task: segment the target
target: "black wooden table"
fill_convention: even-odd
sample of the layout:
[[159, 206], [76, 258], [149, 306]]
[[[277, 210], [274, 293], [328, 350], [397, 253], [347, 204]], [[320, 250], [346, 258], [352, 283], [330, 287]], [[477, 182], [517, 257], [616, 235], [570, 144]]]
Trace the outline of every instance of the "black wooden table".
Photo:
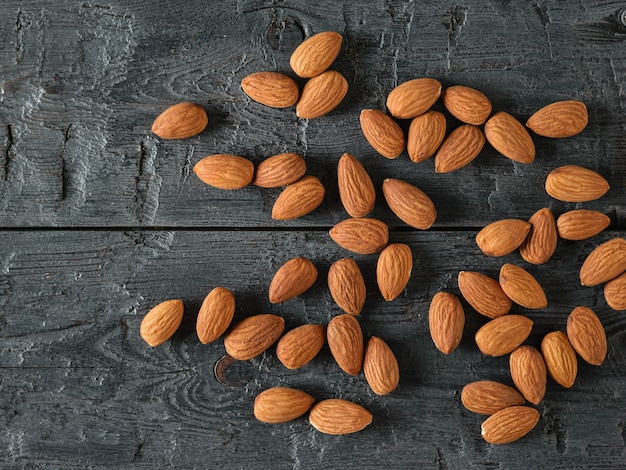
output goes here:
[[[626, 468], [626, 315], [607, 306], [601, 287], [581, 287], [577, 271], [590, 250], [607, 239], [626, 236], [626, 3], [611, 1], [577, 2], [524, 2], [302, 1], [11, 1], [0, 9], [0, 263], [0, 467], [5, 468], [437, 468]], [[566, 316], [577, 304], [592, 307], [607, 330], [608, 359], [599, 368], [581, 362], [576, 384], [568, 391], [550, 380], [537, 427], [515, 444], [491, 446], [480, 437], [482, 417], [465, 410], [459, 399], [464, 384], [485, 378], [511, 384], [507, 357], [487, 358], [478, 351], [472, 336], [486, 320], [465, 304], [467, 322], [461, 346], [447, 357], [435, 349], [428, 331], [428, 309], [432, 295], [441, 290], [456, 293], [459, 270], [477, 270], [495, 277], [505, 261], [526, 267], [544, 286], [550, 304], [539, 312], [516, 308], [536, 322], [527, 343], [537, 346], [548, 331], [565, 328]], [[445, 86], [461, 84], [481, 89], [492, 101], [495, 111], [506, 110], [523, 122], [536, 110], [553, 101], [578, 98], [589, 107], [589, 125], [579, 136], [556, 140], [534, 136], [538, 156], [533, 164], [513, 163], [488, 145], [471, 165], [449, 174], [435, 174], [433, 160], [414, 164], [404, 152], [396, 161], [382, 158], [364, 140], [357, 121], [361, 108], [384, 109], [386, 96], [396, 84], [418, 77], [434, 77]], [[288, 329], [307, 322], [325, 323], [340, 312], [327, 290], [326, 275], [332, 261], [353, 256], [364, 273], [369, 294], [360, 320], [365, 333], [385, 339], [399, 358], [401, 377], [399, 389], [382, 398], [372, 393], [362, 374], [352, 378], [337, 368], [326, 346], [314, 361], [297, 372], [283, 368], [272, 349], [252, 361], [231, 363], [218, 382], [213, 367], [225, 354], [222, 340], [205, 346], [196, 339], [195, 318], [202, 299], [217, 284], [232, 289], [237, 299], [236, 320], [258, 312], [283, 315]], [[415, 265], [409, 285], [398, 299], [385, 303], [375, 281], [376, 256], [352, 255], [329, 240], [328, 228], [347, 217], [337, 196], [336, 165], [344, 151], [361, 159], [378, 189], [374, 215], [390, 225], [390, 240], [411, 245]], [[334, 67], [349, 80], [349, 94], [337, 109], [321, 119], [299, 120], [292, 109], [271, 109], [250, 101], [240, 90], [241, 79], [254, 71], [273, 70], [291, 74], [288, 57], [303, 38], [324, 30], [340, 31], [345, 41]], [[216, 153], [234, 153], [258, 162], [281, 152], [298, 152], [306, 158], [307, 172], [320, 178], [328, 193], [317, 211], [294, 221], [278, 222], [271, 219], [271, 207], [280, 191], [249, 187], [228, 193], [202, 184], [191, 170], [199, 158]], [[597, 209], [613, 219], [607, 231], [585, 242], [560, 241], [552, 260], [541, 266], [527, 265], [516, 252], [501, 258], [486, 258], [475, 245], [476, 232], [491, 221], [511, 217], [525, 219], [544, 206], [558, 215], [573, 208]], [[343, 436], [327, 436], [312, 429], [305, 416], [288, 424], [268, 425], [253, 419], [252, 404], [259, 391], [278, 385], [301, 388], [319, 400], [334, 397], [355, 401], [374, 413], [373, 423], [360, 433]], [[438, 207], [437, 223], [427, 231], [411, 230], [390, 212], [382, 198], [381, 183], [385, 177], [401, 177], [424, 190]], [[594, 202], [567, 205], [546, 195], [544, 179], [554, 167], [578, 164], [599, 171], [612, 185], [606, 196]], [[209, 126], [199, 136], [166, 142], [149, 132], [153, 120], [164, 108], [181, 101], [199, 102], [209, 113]], [[281, 264], [297, 255], [310, 258], [321, 272], [316, 285], [300, 297], [275, 306], [268, 302], [269, 281]], [[185, 315], [180, 330], [164, 345], [152, 349], [138, 336], [141, 319], [155, 304], [174, 297], [185, 301]]]

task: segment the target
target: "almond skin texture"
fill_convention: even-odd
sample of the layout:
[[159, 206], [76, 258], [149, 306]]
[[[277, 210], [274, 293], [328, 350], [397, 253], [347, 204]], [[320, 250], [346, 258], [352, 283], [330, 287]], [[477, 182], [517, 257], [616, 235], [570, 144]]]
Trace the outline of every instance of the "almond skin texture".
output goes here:
[[276, 342], [281, 335], [284, 329], [284, 319], [276, 315], [270, 314], [258, 314], [244, 319], [234, 325], [224, 338], [224, 345], [227, 353], [236, 360], [248, 360], [258, 356]]
[[567, 100], [552, 103], [542, 108], [533, 114], [527, 121], [526, 126], [535, 133], [544, 137], [559, 138], [571, 137], [580, 133], [587, 126], [588, 120], [588, 113], [585, 104], [576, 100]]
[[365, 217], [374, 209], [376, 194], [375, 188], [369, 175], [362, 164], [352, 155], [346, 153], [339, 159], [337, 178], [340, 199], [347, 213], [352, 217]]
[[298, 369], [307, 364], [315, 358], [325, 343], [326, 335], [326, 328], [324, 325], [312, 324], [306, 324], [295, 328], [284, 335], [278, 342], [276, 348], [276, 354], [281, 363], [289, 369]]
[[140, 328], [140, 335], [150, 346], [155, 347], [165, 342], [173, 335], [180, 325], [183, 316], [184, 308], [183, 301], [176, 299], [171, 299], [163, 302], [155, 306], [146, 314], [141, 323]]
[[254, 405], [254, 417], [260, 421], [271, 424], [284, 423], [296, 419], [306, 413], [311, 407], [315, 399], [307, 393], [296, 389], [284, 387], [273, 387], [262, 392], [255, 398]]
[[527, 345], [519, 347], [512, 352], [509, 359], [510, 372], [513, 381], [518, 390], [521, 392], [525, 399], [534, 404], [537, 405], [542, 401], [546, 391], [547, 373], [545, 362], [540, 352], [532, 346]]
[[391, 115], [399, 119], [411, 119], [426, 112], [437, 100], [441, 93], [442, 88], [441, 83], [434, 79], [430, 78], [418, 78], [402, 83], [396, 87], [389, 93], [386, 104]]
[[344, 98], [348, 90], [348, 83], [344, 77], [337, 71], [329, 70], [308, 80], [304, 86], [299, 100], [296, 106], [296, 116], [303, 119], [311, 119], [320, 117], [325, 115], [337, 107]]
[[533, 408], [526, 406], [514, 406], [503, 409], [486, 419], [481, 426], [481, 434], [485, 441], [492, 444], [505, 444], [513, 442], [528, 434], [536, 425], [540, 416], [539, 411]]
[[222, 336], [230, 325], [235, 312], [235, 297], [231, 291], [223, 287], [216, 287], [207, 294], [200, 308], [196, 323], [196, 329], [197, 335], [201, 343], [207, 344], [217, 339]]
[[399, 125], [390, 117], [386, 114], [378, 110], [372, 109], [363, 109], [360, 114], [360, 124], [362, 132], [368, 142], [378, 153], [387, 158], [394, 159], [398, 157], [402, 152], [406, 145], [404, 134]]
[[384, 222], [371, 218], [350, 218], [336, 224], [329, 232], [331, 239], [340, 246], [345, 249], [358, 254], [372, 254], [380, 252], [388, 243], [388, 227]]
[[206, 127], [208, 123], [208, 118], [206, 112], [202, 107], [195, 103], [183, 102], [172, 106], [159, 115], [154, 122], [152, 126], [152, 132], [163, 139], [182, 139], [194, 136], [202, 132]]
[[499, 152], [506, 157], [521, 163], [530, 163], [534, 161], [535, 155], [535, 148], [534, 143], [529, 133], [519, 121], [509, 114], [505, 112], [499, 112], [495, 114], [485, 123], [484, 130], [485, 135], [490, 144]]
[[531, 331], [533, 323], [530, 319], [524, 316], [520, 315], [509, 314], [489, 321], [477, 331], [475, 337], [476, 343], [483, 354], [496, 357], [510, 353], [528, 337]]
[[339, 307], [349, 314], [355, 315], [359, 315], [364, 305], [366, 298], [366, 285], [362, 273], [354, 259], [344, 258], [333, 263], [330, 267], [328, 273], [328, 284], [331, 295]]
[[301, 217], [313, 211], [319, 207], [323, 201], [325, 196], [325, 188], [316, 176], [307, 175], [286, 187], [277, 198], [272, 209], [272, 218], [275, 220], [290, 220]]
[[555, 382], [566, 388], [571, 388], [575, 381], [577, 373], [577, 361], [576, 354], [570, 343], [566, 334], [560, 331], [554, 331], [545, 335], [541, 344], [541, 351], [549, 374]]
[[475, 159], [479, 154], [484, 146], [485, 140], [484, 133], [477, 127], [469, 124], [465, 124], [456, 128], [448, 135], [435, 155], [435, 173], [445, 173], [454, 171], [465, 166]]
[[197, 162], [193, 169], [198, 178], [204, 183], [219, 189], [230, 190], [234, 190], [243, 188], [249, 185], [252, 181], [254, 174], [254, 166], [252, 162], [244, 157], [228, 154], [215, 154], [204, 158]]
[[407, 141], [407, 151], [411, 160], [416, 163], [429, 159], [438, 149], [445, 138], [447, 125], [445, 116], [441, 113], [437, 111], [431, 110], [413, 119], [409, 127]]
[[290, 65], [293, 71], [299, 76], [303, 78], [310, 78], [318, 75], [327, 70], [337, 57], [340, 51], [342, 43], [342, 36], [336, 32], [329, 31], [318, 33], [303, 41], [293, 52], [290, 58]]
[[622, 238], [614, 238], [599, 245], [589, 254], [583, 263], [580, 270], [580, 276], [581, 284], [585, 286], [595, 286], [614, 279], [626, 271], [626, 240]]
[[376, 273], [377, 283], [380, 291], [383, 297], [386, 301], [391, 301], [400, 295], [408, 283], [410, 278], [413, 265], [413, 259], [411, 250], [408, 245], [399, 243], [387, 245], [380, 254], [377, 262]]
[[520, 254], [524, 260], [532, 264], [539, 265], [546, 263], [552, 256], [557, 247], [558, 235], [556, 221], [552, 213], [549, 208], [543, 208], [532, 215], [528, 221], [530, 225], [530, 231], [525, 240], [520, 247]]
[[523, 243], [531, 229], [531, 225], [526, 221], [518, 219], [502, 219], [489, 224], [479, 231], [476, 237], [476, 242], [478, 246], [485, 255], [493, 257], [498, 257], [506, 255], [514, 251]]
[[489, 99], [481, 92], [473, 88], [457, 85], [459, 86], [452, 86], [447, 88], [442, 95], [442, 101], [447, 110], [456, 118], [465, 123], [477, 126], [484, 123], [491, 113], [492, 109], [492, 105]]
[[613, 310], [626, 310], [626, 271], [625, 273], [606, 283], [604, 290], [604, 296], [607, 303]]
[[579, 209], [566, 212], [560, 215], [557, 220], [558, 236], [564, 239], [578, 241], [590, 238], [600, 233], [610, 225], [611, 219], [606, 215], [598, 211], [583, 209]]
[[512, 302], [502, 289], [498, 281], [479, 272], [461, 271], [458, 276], [458, 286], [465, 300], [479, 313], [491, 319], [505, 315], [509, 313], [512, 306]]
[[518, 391], [511, 387], [501, 383], [489, 380], [483, 380], [470, 383], [465, 386], [461, 393], [461, 401], [468, 410], [478, 414], [491, 415], [503, 409], [512, 406], [524, 404], [524, 398]]
[[359, 323], [354, 315], [346, 314], [342, 314], [331, 319], [327, 328], [327, 339], [330, 351], [340, 368], [345, 372], [354, 376], [358, 374], [362, 368], [364, 348], [363, 341], [363, 334]]
[[310, 288], [315, 282], [318, 276], [318, 272], [314, 264], [308, 259], [302, 257], [298, 257], [290, 260], [281, 266], [275, 274], [270, 284], [269, 291], [269, 299], [271, 303], [279, 303], [293, 298], [301, 294]]
[[382, 188], [384, 197], [391, 211], [406, 224], [417, 229], [424, 230], [430, 228], [435, 221], [437, 216], [436, 209], [432, 201], [422, 190], [411, 184], [402, 180], [391, 178], [386, 178], [383, 182]]
[[602, 364], [607, 354], [607, 342], [605, 330], [595, 312], [588, 307], [578, 306], [569, 314], [567, 322], [567, 335], [574, 350], [589, 364], [598, 366]]
[[594, 171], [586, 168], [574, 165], [565, 165], [551, 171], [546, 178], [545, 188], [547, 193], [554, 198], [566, 202], [585, 202], [598, 199], [608, 192], [610, 188], [609, 184], [601, 175]]
[[292, 106], [298, 101], [299, 95], [299, 88], [295, 81], [283, 74], [276, 72], [262, 71], [249, 75], [242, 79], [241, 86], [245, 94], [253, 100], [263, 105], [275, 108], [286, 108]]
[[394, 354], [385, 341], [377, 337], [372, 336], [369, 340], [367, 344], [364, 358], [363, 367], [365, 377], [372, 391], [378, 395], [387, 395], [396, 389], [398, 385], [400, 376], [398, 363]]
[[434, 295], [429, 308], [429, 329], [431, 337], [438, 350], [447, 355], [457, 348], [462, 338], [465, 321], [465, 314], [461, 303], [457, 296], [451, 293], [443, 292], [439, 292]]
[[368, 426], [372, 421], [372, 414], [360, 405], [343, 399], [328, 399], [317, 403], [313, 407], [309, 415], [309, 421], [312, 426], [319, 431], [326, 434], [337, 435], [347, 434], [357, 432]]
[[288, 185], [297, 181], [306, 173], [306, 163], [301, 155], [294, 153], [283, 153], [268, 158], [263, 161], [257, 166], [252, 184], [264, 188], [275, 188]]
[[547, 305], [547, 299], [541, 286], [529, 272], [520, 267], [513, 264], [507, 263], [502, 266], [499, 275], [499, 283], [506, 295], [514, 302], [524, 307], [532, 309], [545, 308]]

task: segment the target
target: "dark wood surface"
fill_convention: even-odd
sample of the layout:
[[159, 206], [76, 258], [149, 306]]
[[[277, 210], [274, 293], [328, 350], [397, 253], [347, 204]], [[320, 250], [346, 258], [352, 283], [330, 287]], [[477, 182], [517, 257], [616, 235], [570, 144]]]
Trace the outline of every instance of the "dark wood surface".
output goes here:
[[[441, 468], [626, 468], [626, 316], [607, 307], [601, 287], [580, 287], [577, 273], [586, 255], [603, 240], [625, 236], [626, 142], [626, 4], [622, 2], [535, 2], [285, 1], [90, 2], [9, 1], [0, 11], [0, 268], [0, 466], [4, 468]], [[545, 332], [564, 328], [567, 315], [577, 304], [594, 308], [606, 329], [609, 347], [606, 362], [597, 368], [581, 362], [576, 384], [567, 391], [550, 380], [537, 427], [519, 442], [504, 446], [488, 445], [480, 436], [481, 417], [465, 410], [458, 399], [464, 383], [488, 378], [511, 384], [506, 358], [487, 358], [479, 353], [472, 336], [486, 320], [466, 305], [467, 323], [461, 347], [446, 357], [435, 349], [428, 332], [428, 306], [433, 295], [441, 290], [458, 293], [456, 277], [460, 270], [476, 270], [495, 276], [504, 262], [516, 262], [533, 273], [545, 288], [550, 305], [539, 312], [516, 308], [536, 322], [527, 344], [538, 345]], [[580, 99], [589, 107], [589, 125], [580, 135], [559, 141], [534, 136], [538, 158], [530, 165], [514, 163], [487, 146], [471, 165], [447, 175], [435, 174], [432, 160], [415, 165], [404, 152], [396, 161], [378, 156], [359, 132], [358, 115], [363, 108], [383, 109], [387, 94], [397, 83], [424, 76], [475, 87], [491, 97], [495, 110], [507, 111], [523, 121], [543, 105], [562, 99]], [[234, 291], [237, 300], [236, 319], [260, 312], [283, 315], [288, 329], [307, 322], [326, 322], [339, 312], [324, 282], [330, 263], [347, 255], [355, 258], [364, 272], [369, 294], [360, 320], [365, 333], [386, 339], [400, 360], [401, 386], [387, 397], [374, 396], [362, 375], [351, 377], [338, 370], [327, 348], [303, 370], [289, 371], [278, 362], [272, 349], [250, 362], [225, 363], [218, 382], [213, 368], [225, 354], [222, 340], [204, 347], [195, 336], [195, 315], [207, 291], [220, 284]], [[328, 228], [347, 217], [338, 198], [335, 165], [345, 151], [360, 158], [379, 191], [374, 216], [390, 224], [390, 240], [410, 244], [416, 264], [408, 287], [396, 301], [385, 303], [375, 287], [376, 256], [353, 256], [330, 241]], [[298, 120], [293, 109], [274, 110], [249, 101], [239, 88], [241, 79], [254, 71], [275, 70], [291, 74], [288, 57], [302, 39], [325, 29], [342, 33], [344, 45], [334, 67], [345, 75], [351, 87], [343, 103], [325, 118]], [[257, 162], [286, 150], [303, 154], [310, 174], [320, 177], [328, 192], [321, 208], [296, 221], [272, 221], [271, 207], [279, 191], [252, 187], [226, 193], [200, 183], [191, 169], [200, 158], [213, 153], [236, 153]], [[485, 257], [474, 243], [475, 232], [488, 223], [506, 217], [527, 218], [543, 206], [558, 214], [577, 207], [601, 210], [613, 219], [607, 231], [582, 243], [560, 240], [554, 257], [543, 266], [530, 266], [516, 253], [497, 259]], [[276, 384], [301, 388], [319, 400], [336, 396], [360, 403], [374, 414], [373, 424], [355, 435], [329, 436], [315, 431], [304, 417], [282, 426], [259, 423], [251, 414], [255, 395]], [[400, 177], [424, 189], [437, 206], [438, 220], [428, 232], [408, 229], [385, 206], [379, 186], [385, 177]], [[582, 165], [600, 172], [612, 186], [606, 196], [588, 204], [564, 204], [549, 197], [544, 190], [545, 176], [564, 163]], [[152, 121], [162, 110], [179, 101], [196, 101], [209, 112], [209, 127], [197, 137], [165, 142], [149, 132]], [[321, 272], [315, 286], [297, 299], [271, 306], [266, 295], [272, 275], [283, 262], [298, 255], [311, 258]], [[171, 297], [184, 300], [186, 312], [180, 329], [168, 343], [152, 349], [139, 337], [139, 323], [152, 306]]]

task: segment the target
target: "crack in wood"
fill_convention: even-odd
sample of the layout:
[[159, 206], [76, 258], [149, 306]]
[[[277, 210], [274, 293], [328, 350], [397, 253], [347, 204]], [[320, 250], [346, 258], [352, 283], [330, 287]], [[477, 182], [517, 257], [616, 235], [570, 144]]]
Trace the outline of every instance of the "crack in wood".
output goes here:
[[138, 176], [136, 177], [134, 206], [135, 215], [138, 221], [141, 225], [150, 224], [154, 221], [159, 204], [159, 196], [162, 179], [158, 174], [156, 170], [156, 162], [157, 150], [156, 141], [150, 137], [147, 136], [142, 139], [140, 146], [140, 152], [138, 162]]
[[8, 180], [10, 163], [15, 155], [15, 147], [14, 149], [15, 139], [12, 125], [8, 123], [7, 128], [6, 149], [4, 154], [3, 171], [3, 181], [5, 182]]

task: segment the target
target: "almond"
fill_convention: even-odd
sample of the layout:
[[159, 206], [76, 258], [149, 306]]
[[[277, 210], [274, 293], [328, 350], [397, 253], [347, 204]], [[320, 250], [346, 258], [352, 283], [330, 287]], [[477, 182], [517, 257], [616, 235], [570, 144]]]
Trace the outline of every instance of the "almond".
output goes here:
[[228, 154], [215, 154], [204, 158], [197, 162], [193, 169], [198, 178], [204, 183], [219, 189], [230, 190], [240, 189], [249, 185], [253, 179], [254, 171], [254, 166], [252, 162], [244, 157]]
[[338, 165], [338, 186], [340, 199], [347, 213], [352, 217], [365, 217], [374, 209], [376, 193], [372, 180], [363, 166], [357, 159], [348, 153], [344, 153], [340, 159]]
[[471, 87], [456, 85], [447, 88], [442, 95], [442, 101], [447, 110], [456, 118], [465, 123], [477, 126], [484, 123], [491, 113], [492, 109], [491, 101], [481, 92]]
[[607, 193], [610, 188], [608, 183], [601, 175], [594, 171], [586, 168], [574, 165], [565, 165], [551, 171], [546, 178], [545, 188], [547, 193], [554, 198], [566, 202], [585, 202], [598, 199]]
[[373, 392], [379, 395], [387, 395], [396, 389], [398, 385], [400, 376], [398, 363], [396, 358], [392, 351], [385, 341], [377, 337], [373, 336], [368, 341], [366, 348], [363, 366], [364, 375]]
[[403, 83], [395, 87], [388, 95], [386, 105], [391, 115], [399, 119], [411, 119], [426, 112], [437, 100], [441, 93], [442, 88], [441, 83], [432, 78], [417, 78]]
[[235, 297], [231, 291], [223, 287], [216, 287], [207, 294], [201, 306], [197, 317], [196, 326], [197, 335], [201, 343], [206, 344], [214, 341], [224, 334], [230, 325], [235, 312]]
[[234, 325], [224, 338], [224, 345], [227, 353], [236, 360], [248, 360], [260, 355], [279, 339], [284, 329], [284, 319], [276, 315], [270, 314], [259, 314], [245, 318]]
[[577, 363], [576, 354], [566, 334], [560, 331], [554, 331], [545, 335], [541, 344], [541, 350], [548, 372], [554, 381], [566, 388], [571, 388], [575, 381], [577, 373]]
[[547, 373], [545, 362], [540, 352], [532, 346], [527, 345], [519, 347], [512, 352], [509, 359], [510, 372], [513, 381], [518, 390], [521, 392], [525, 399], [534, 404], [537, 405], [542, 401], [546, 391]]
[[318, 276], [318, 272], [314, 264], [308, 259], [302, 257], [298, 257], [290, 260], [283, 264], [275, 274], [270, 284], [269, 291], [269, 299], [271, 303], [279, 303], [293, 298], [301, 294], [310, 288], [315, 282]]
[[506, 295], [514, 302], [524, 307], [532, 309], [545, 308], [547, 305], [547, 299], [542, 288], [535, 278], [527, 271], [520, 267], [513, 264], [507, 263], [502, 266], [499, 275], [499, 283]]
[[286, 108], [292, 106], [298, 101], [299, 95], [299, 88], [296, 82], [288, 76], [277, 72], [261, 71], [249, 75], [242, 79], [241, 88], [248, 97], [257, 102], [266, 106], [277, 108]]
[[333, 263], [330, 267], [328, 273], [328, 284], [331, 295], [338, 306], [347, 313], [354, 315], [359, 315], [364, 305], [366, 298], [366, 285], [362, 273], [354, 259], [344, 258]]
[[184, 306], [182, 300], [172, 299], [163, 302], [155, 306], [146, 314], [141, 323], [140, 328], [140, 335], [150, 346], [155, 347], [165, 342], [173, 335], [180, 325], [183, 316]]
[[493, 147], [504, 156], [521, 163], [531, 163], [535, 157], [535, 148], [534, 143], [529, 133], [519, 121], [509, 114], [505, 112], [498, 112], [491, 117], [485, 124], [484, 131], [486, 138]]
[[478, 156], [484, 146], [485, 140], [484, 133], [477, 127], [469, 124], [465, 124], [456, 128], [448, 135], [435, 155], [435, 173], [445, 173], [454, 171], [468, 164]]
[[614, 279], [626, 271], [626, 240], [622, 238], [614, 238], [597, 246], [587, 257], [583, 263], [580, 270], [580, 276], [581, 284], [585, 286], [595, 286]]
[[186, 102], [181, 102], [170, 107], [160, 114], [153, 123], [152, 128], [152, 132], [163, 139], [182, 139], [194, 136], [202, 132], [206, 127], [208, 123], [208, 118], [205, 110], [198, 104]]
[[320, 117], [327, 114], [338, 106], [347, 94], [348, 90], [348, 83], [344, 77], [337, 71], [329, 70], [308, 80], [304, 86], [299, 100], [296, 106], [296, 116], [303, 119], [311, 119]]
[[326, 328], [324, 325], [312, 324], [306, 324], [295, 328], [284, 335], [278, 342], [276, 348], [276, 354], [281, 363], [289, 369], [297, 369], [302, 367], [307, 364], [315, 358], [325, 343], [326, 335]]
[[479, 272], [461, 271], [458, 276], [458, 286], [465, 300], [479, 313], [491, 319], [505, 315], [509, 313], [512, 306], [512, 302], [502, 289], [498, 281]]
[[588, 239], [598, 234], [610, 225], [611, 219], [606, 215], [598, 211], [583, 209], [579, 209], [566, 212], [560, 215], [557, 220], [557, 224], [558, 234], [561, 238], [575, 241]]
[[495, 257], [503, 256], [514, 251], [523, 243], [531, 229], [531, 225], [526, 221], [518, 219], [502, 219], [489, 224], [479, 231], [476, 237], [476, 242], [478, 246], [485, 255]]
[[465, 322], [465, 314], [461, 303], [457, 296], [451, 293], [443, 292], [438, 292], [433, 296], [429, 310], [429, 329], [431, 337], [437, 349], [447, 355], [457, 348], [462, 338]]
[[520, 247], [520, 254], [524, 260], [532, 264], [540, 265], [546, 263], [552, 256], [557, 247], [558, 235], [556, 221], [552, 213], [549, 208], [543, 208], [533, 214], [528, 221], [530, 225], [530, 231], [525, 240]]
[[347, 373], [354, 376], [360, 372], [362, 366], [364, 349], [363, 342], [363, 334], [359, 323], [355, 316], [348, 314], [343, 314], [332, 318], [329, 323], [327, 329], [327, 339], [330, 351], [335, 360], [341, 369]]
[[606, 283], [604, 290], [604, 296], [607, 304], [614, 310], [626, 310], [626, 272], [616, 278]]
[[277, 198], [272, 209], [272, 218], [275, 220], [289, 220], [301, 217], [313, 211], [320, 206], [324, 199], [325, 195], [325, 189], [319, 179], [311, 175], [307, 175], [286, 187]]
[[420, 189], [402, 180], [390, 178], [386, 178], [383, 182], [382, 188], [384, 197], [391, 211], [406, 224], [415, 228], [423, 230], [430, 228], [435, 221], [437, 216], [436, 209], [431, 199]]
[[431, 110], [413, 119], [409, 127], [407, 141], [407, 151], [411, 160], [416, 163], [427, 160], [435, 153], [442, 143], [446, 133], [446, 119], [444, 115], [437, 111]]
[[504, 409], [494, 414], [485, 420], [481, 426], [481, 434], [485, 441], [492, 444], [506, 444], [517, 440], [529, 433], [536, 425], [540, 416], [539, 411], [533, 408], [526, 406], [513, 406]]
[[532, 329], [533, 321], [524, 316], [520, 315], [509, 314], [489, 321], [476, 332], [475, 339], [476, 343], [483, 354], [498, 357], [510, 353], [528, 337]]
[[371, 218], [350, 218], [336, 224], [329, 232], [331, 239], [340, 246], [345, 249], [358, 254], [373, 254], [381, 251], [388, 244], [388, 228], [386, 224], [379, 220]]
[[545, 137], [558, 138], [570, 137], [579, 134], [587, 126], [588, 120], [588, 113], [585, 104], [576, 100], [566, 100], [552, 103], [535, 112], [527, 121], [526, 126], [537, 134]]
[[264, 188], [275, 188], [288, 185], [297, 181], [306, 173], [306, 163], [301, 155], [294, 153], [282, 153], [268, 158], [261, 162], [257, 167], [252, 184]]
[[387, 158], [391, 159], [395, 159], [401, 154], [405, 147], [405, 139], [403, 131], [397, 123], [390, 117], [381, 111], [373, 109], [363, 109], [360, 114], [360, 124], [362, 132], [368, 142], [378, 153]]
[[330, 31], [324, 31], [316, 34], [303, 41], [292, 53], [290, 59], [290, 66], [297, 75], [303, 78], [310, 78], [318, 75], [327, 70], [337, 57], [340, 51], [342, 43], [342, 37], [339, 33]]
[[255, 398], [254, 405], [254, 417], [260, 421], [267, 423], [274, 424], [287, 422], [296, 419], [306, 413], [311, 407], [315, 399], [307, 393], [296, 389], [284, 387], [273, 387], [262, 392]]
[[413, 265], [413, 259], [411, 250], [408, 245], [400, 243], [394, 243], [386, 246], [381, 252], [377, 262], [376, 273], [377, 283], [380, 291], [383, 297], [386, 301], [391, 301], [400, 295], [407, 285], [410, 278]]
[[470, 383], [464, 386], [461, 393], [461, 401], [468, 410], [478, 414], [491, 415], [503, 409], [512, 406], [524, 404], [524, 398], [518, 391], [511, 387], [495, 381], [487, 380], [483, 380]]
[[342, 435], [357, 432], [368, 426], [372, 421], [372, 414], [360, 405], [346, 400], [334, 398], [321, 401], [312, 407], [309, 417], [309, 421], [314, 428], [323, 433], [334, 435]]
[[569, 315], [567, 321], [567, 335], [570, 342], [575, 351], [589, 364], [598, 366], [602, 364], [607, 354], [607, 342], [605, 330], [595, 312], [589, 308], [584, 306], [577, 306]]

